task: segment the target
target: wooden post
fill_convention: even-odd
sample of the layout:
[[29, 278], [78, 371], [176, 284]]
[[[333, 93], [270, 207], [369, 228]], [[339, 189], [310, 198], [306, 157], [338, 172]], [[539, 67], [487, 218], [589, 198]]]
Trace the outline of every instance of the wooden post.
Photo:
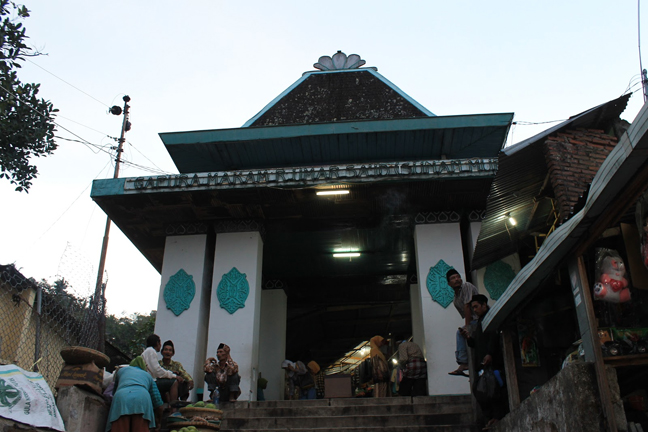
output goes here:
[[570, 257], [568, 266], [571, 284], [574, 297], [582, 341], [586, 354], [586, 360], [594, 363], [596, 376], [603, 413], [607, 423], [608, 431], [617, 432], [617, 425], [613, 407], [607, 375], [602, 355], [590, 289], [582, 255]]
[[520, 404], [520, 399], [518, 383], [517, 379], [516, 366], [513, 348], [511, 330], [507, 328], [504, 328], [501, 334], [502, 346], [504, 361], [506, 376], [506, 380], [508, 395], [509, 408], [511, 411], [517, 408]]

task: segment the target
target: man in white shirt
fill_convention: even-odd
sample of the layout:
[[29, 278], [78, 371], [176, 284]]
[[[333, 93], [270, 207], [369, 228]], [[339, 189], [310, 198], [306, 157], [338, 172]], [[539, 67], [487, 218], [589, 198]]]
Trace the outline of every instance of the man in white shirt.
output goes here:
[[182, 382], [182, 378], [167, 370], [161, 367], [158, 360], [158, 353], [162, 346], [160, 336], [153, 334], [148, 337], [146, 342], [147, 348], [143, 351], [142, 355], [148, 371], [155, 381], [162, 397], [168, 396], [167, 402], [172, 403], [178, 399], [178, 383]]

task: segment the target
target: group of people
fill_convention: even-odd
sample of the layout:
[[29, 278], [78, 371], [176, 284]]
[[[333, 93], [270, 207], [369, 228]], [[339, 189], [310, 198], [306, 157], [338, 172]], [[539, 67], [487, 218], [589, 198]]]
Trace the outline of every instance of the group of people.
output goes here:
[[[105, 431], [120, 432], [148, 432], [150, 428], [159, 431], [164, 402], [165, 400], [174, 411], [174, 402], [186, 400], [194, 386], [193, 379], [179, 362], [172, 360], [175, 350], [173, 342], [169, 340], [162, 344], [160, 337], [154, 334], [147, 337], [145, 350], [129, 364], [118, 368], [114, 375], [113, 397]], [[235, 401], [240, 394], [238, 366], [231, 358], [229, 346], [222, 343], [217, 348], [217, 358], [210, 357], [206, 360], [204, 368], [205, 378], [212, 400], [218, 399], [219, 403]], [[158, 360], [158, 354], [161, 350], [163, 359]]]
[[[499, 343], [499, 335], [495, 332], [483, 332], [482, 322], [489, 310], [488, 299], [485, 295], [480, 294], [473, 284], [463, 281], [460, 275], [454, 268], [447, 272], [446, 277], [448, 284], [454, 291], [453, 303], [460, 315], [464, 320], [465, 325], [458, 328], [456, 335], [456, 344], [455, 359], [458, 365], [457, 369], [448, 373], [451, 375], [469, 377], [468, 351], [467, 346], [473, 347], [473, 355], [475, 366], [475, 371], [478, 375], [472, 382], [472, 389], [487, 420], [485, 430], [490, 428], [507, 413], [508, 409], [503, 358]], [[488, 373], [496, 374], [498, 388], [492, 389], [486, 397], [480, 389], [478, 384], [483, 375]]]
[[286, 374], [285, 399], [290, 400], [300, 399], [301, 400], [309, 400], [323, 397], [324, 393], [324, 377], [319, 364], [315, 361], [311, 361], [306, 365], [301, 361], [293, 362], [287, 359], [282, 362], [281, 367], [285, 370]]

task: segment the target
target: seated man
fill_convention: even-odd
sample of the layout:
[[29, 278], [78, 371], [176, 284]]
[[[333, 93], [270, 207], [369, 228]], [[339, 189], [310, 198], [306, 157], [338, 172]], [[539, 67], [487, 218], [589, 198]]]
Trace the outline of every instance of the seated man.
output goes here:
[[146, 339], [147, 347], [142, 354], [147, 370], [151, 375], [155, 381], [161, 395], [169, 394], [169, 400], [166, 402], [171, 402], [178, 399], [178, 383], [184, 380], [172, 372], [161, 367], [159, 363], [157, 354], [161, 348], [161, 340], [158, 335], [152, 334]]
[[478, 293], [477, 288], [472, 284], [468, 282], [463, 282], [460, 274], [454, 269], [450, 269], [446, 274], [448, 284], [454, 291], [453, 304], [464, 321], [465, 325], [457, 330], [456, 335], [456, 347], [455, 356], [458, 368], [448, 374], [453, 375], [467, 377], [469, 376], [464, 372], [468, 370], [468, 356], [465, 338], [462, 330], [468, 330], [473, 322], [475, 324], [478, 318], [471, 309], [470, 304], [472, 297]]
[[217, 353], [217, 359], [212, 357], [207, 359], [204, 366], [205, 376], [205, 381], [208, 385], [210, 393], [210, 398], [214, 400], [215, 390], [218, 390], [218, 403], [223, 403], [236, 401], [240, 394], [240, 376], [238, 372], [238, 365], [232, 359], [230, 355], [230, 347], [222, 343], [218, 346]]
[[173, 341], [169, 340], [164, 342], [161, 353], [162, 353], [163, 359], [159, 361], [159, 364], [166, 370], [174, 373], [182, 379], [178, 386], [178, 398], [181, 400], [187, 400], [189, 393], [194, 387], [194, 383], [192, 378], [185, 370], [180, 362], [171, 360], [175, 353]]

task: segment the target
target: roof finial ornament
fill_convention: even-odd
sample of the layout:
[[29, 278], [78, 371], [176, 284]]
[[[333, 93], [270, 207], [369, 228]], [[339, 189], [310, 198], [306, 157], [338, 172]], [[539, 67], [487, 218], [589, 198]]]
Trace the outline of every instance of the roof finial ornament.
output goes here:
[[366, 61], [362, 60], [359, 55], [355, 54], [347, 55], [339, 50], [332, 56], [323, 56], [318, 59], [318, 62], [313, 65], [316, 68], [322, 71], [356, 69], [366, 64]]

